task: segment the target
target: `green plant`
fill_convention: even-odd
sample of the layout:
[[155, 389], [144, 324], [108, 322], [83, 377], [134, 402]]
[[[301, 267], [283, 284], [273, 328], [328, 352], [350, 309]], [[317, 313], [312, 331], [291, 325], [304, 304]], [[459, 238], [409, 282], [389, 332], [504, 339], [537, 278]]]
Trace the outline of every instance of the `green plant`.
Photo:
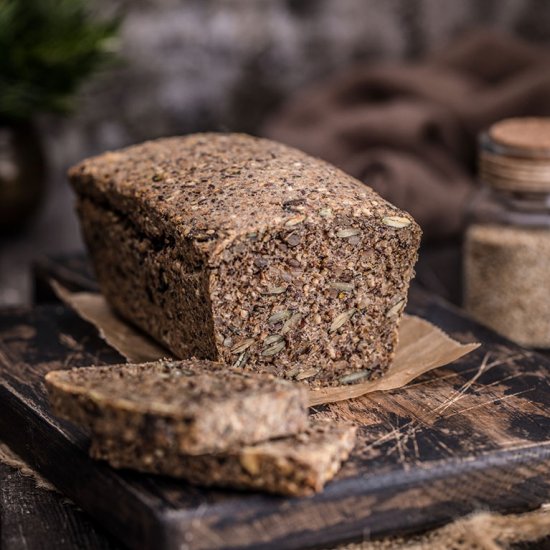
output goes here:
[[86, 0], [0, 0], [0, 121], [6, 122], [29, 119], [37, 112], [65, 112], [72, 107], [74, 95], [80, 84], [93, 72], [113, 58], [113, 46], [119, 24], [118, 19], [100, 20], [93, 17], [88, 8], [90, 2]]

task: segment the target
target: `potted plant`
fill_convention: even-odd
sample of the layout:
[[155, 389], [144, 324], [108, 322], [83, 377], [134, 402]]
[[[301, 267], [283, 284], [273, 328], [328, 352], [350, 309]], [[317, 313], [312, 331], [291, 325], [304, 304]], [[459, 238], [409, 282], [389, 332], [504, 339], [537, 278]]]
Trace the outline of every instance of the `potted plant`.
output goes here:
[[117, 32], [118, 20], [99, 20], [90, 13], [87, 0], [0, 0], [0, 234], [20, 229], [38, 207], [44, 192], [46, 165], [41, 139], [35, 124], [37, 114], [47, 112], [65, 113], [71, 109], [79, 84], [113, 57], [113, 42]]

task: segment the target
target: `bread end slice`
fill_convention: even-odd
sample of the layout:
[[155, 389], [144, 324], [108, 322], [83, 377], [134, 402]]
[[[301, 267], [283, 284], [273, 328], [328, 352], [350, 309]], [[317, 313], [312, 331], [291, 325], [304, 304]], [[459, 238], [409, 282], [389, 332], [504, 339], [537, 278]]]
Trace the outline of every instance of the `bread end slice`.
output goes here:
[[100, 435], [94, 436], [90, 452], [94, 458], [108, 461], [114, 468], [124, 468], [181, 478], [198, 485], [251, 489], [292, 496], [306, 496], [321, 491], [326, 483], [334, 477], [351, 452], [355, 444], [356, 428], [350, 425], [323, 421], [315, 421], [300, 434], [234, 449], [218, 454], [195, 456], [183, 455], [174, 449], [152, 449], [138, 440], [130, 445], [123, 445], [119, 441]]

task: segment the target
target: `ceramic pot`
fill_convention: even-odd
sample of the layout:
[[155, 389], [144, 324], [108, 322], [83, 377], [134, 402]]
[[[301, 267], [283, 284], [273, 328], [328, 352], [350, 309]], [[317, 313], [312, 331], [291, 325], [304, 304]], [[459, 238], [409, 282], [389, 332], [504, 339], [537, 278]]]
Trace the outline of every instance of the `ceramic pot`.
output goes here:
[[17, 232], [24, 228], [36, 213], [45, 194], [46, 168], [45, 156], [40, 134], [33, 122], [28, 121], [0, 125], [0, 234], [9, 234]]

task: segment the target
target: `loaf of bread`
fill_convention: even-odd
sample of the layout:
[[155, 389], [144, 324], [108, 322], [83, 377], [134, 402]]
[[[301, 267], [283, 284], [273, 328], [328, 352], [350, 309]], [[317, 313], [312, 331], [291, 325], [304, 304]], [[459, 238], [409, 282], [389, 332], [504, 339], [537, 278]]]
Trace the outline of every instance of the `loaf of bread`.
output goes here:
[[144, 455], [152, 454], [162, 449], [174, 449], [179, 453], [198, 454], [217, 452], [236, 446], [297, 433], [305, 429], [308, 422], [306, 387], [268, 375], [243, 373], [208, 361], [190, 360], [178, 362], [161, 362], [136, 365], [127, 364], [102, 367], [87, 367], [61, 371], [52, 371], [45, 376], [53, 411], [60, 416], [90, 429], [94, 434], [118, 441], [121, 448], [139, 445]]
[[349, 425], [317, 421], [298, 435], [238, 448], [215, 455], [190, 456], [179, 453], [174, 449], [152, 449], [139, 438], [128, 445], [121, 445], [118, 440], [102, 436], [93, 436], [91, 454], [93, 458], [107, 460], [114, 468], [128, 468], [144, 472], [168, 475], [185, 479], [193, 484], [258, 490], [294, 496], [311, 494], [322, 490], [327, 481], [333, 478], [349, 455], [355, 443], [355, 428]]
[[291, 379], [306, 380], [314, 386], [353, 383], [380, 376], [390, 364], [396, 346], [398, 326], [417, 255], [421, 232], [411, 216], [386, 202], [365, 185], [324, 162], [277, 143], [240, 134], [201, 134], [152, 141], [86, 160], [70, 170], [70, 178], [78, 197], [78, 209], [84, 234], [102, 292], [119, 314], [155, 338], [180, 358], [198, 357], [257, 372], [267, 372]]

